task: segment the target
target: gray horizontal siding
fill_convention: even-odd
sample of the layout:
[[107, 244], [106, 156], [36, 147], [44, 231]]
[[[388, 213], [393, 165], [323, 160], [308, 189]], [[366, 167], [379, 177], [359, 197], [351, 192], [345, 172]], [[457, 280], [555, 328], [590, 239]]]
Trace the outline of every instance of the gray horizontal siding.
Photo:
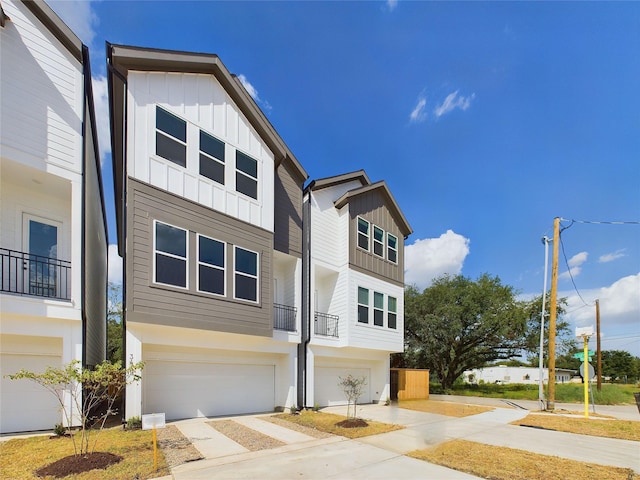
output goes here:
[[[382, 196], [377, 189], [354, 197], [349, 202], [349, 257], [350, 267], [360, 272], [375, 276], [384, 280], [400, 285], [404, 285], [404, 238], [398, 225], [391, 214]], [[398, 238], [398, 263], [394, 264], [371, 253], [357, 248], [357, 219], [358, 215], [367, 220], [371, 223], [370, 239], [372, 243], [373, 233], [373, 224], [394, 235]], [[385, 256], [386, 254], [386, 237], [385, 239]]]
[[289, 162], [284, 162], [277, 168], [274, 183], [274, 200], [275, 206], [274, 217], [274, 249], [301, 258], [302, 254], [302, 185], [304, 180], [295, 174]]
[[[272, 336], [272, 256], [273, 234], [267, 231], [129, 178], [128, 182], [127, 247], [127, 321], [264, 336]], [[189, 289], [185, 290], [153, 284], [153, 224], [155, 220], [188, 230], [189, 246], [188, 270], [189, 274]], [[227, 242], [226, 269], [227, 292], [224, 298], [211, 296], [196, 291], [196, 233]], [[258, 252], [260, 264], [259, 279], [259, 304], [233, 300], [233, 245]]]

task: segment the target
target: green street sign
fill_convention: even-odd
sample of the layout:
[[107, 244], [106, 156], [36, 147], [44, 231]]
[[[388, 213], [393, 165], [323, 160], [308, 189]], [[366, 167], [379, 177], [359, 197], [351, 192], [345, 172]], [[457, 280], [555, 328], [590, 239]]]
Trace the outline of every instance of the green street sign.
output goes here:
[[[584, 352], [578, 352], [580, 353], [575, 353], [572, 358], [576, 358], [581, 360], [584, 361]], [[588, 353], [588, 357], [591, 357], [595, 355], [595, 352], [591, 350], [589, 350]]]

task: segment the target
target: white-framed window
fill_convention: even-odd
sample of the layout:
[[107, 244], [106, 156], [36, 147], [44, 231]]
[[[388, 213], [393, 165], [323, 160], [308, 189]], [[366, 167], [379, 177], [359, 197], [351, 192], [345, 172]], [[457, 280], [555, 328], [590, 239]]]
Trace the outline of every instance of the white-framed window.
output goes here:
[[70, 262], [63, 258], [64, 254], [61, 250], [60, 243], [63, 225], [60, 221], [50, 219], [23, 212], [23, 243], [25, 250], [20, 263], [21, 269], [17, 269], [9, 275], [8, 282], [10, 286], [15, 282], [25, 286], [20, 289], [20, 293], [46, 297], [70, 298], [70, 288], [71, 284], [70, 271]]
[[258, 162], [251, 157], [237, 150], [236, 151], [236, 191], [255, 199], [258, 199]]
[[361, 217], [357, 217], [357, 243], [358, 247], [364, 250], [369, 251], [370, 226], [369, 222]]
[[374, 291], [373, 320], [373, 324], [376, 326], [384, 326], [384, 294]]
[[188, 244], [187, 240], [188, 234], [187, 230], [157, 221], [154, 221], [154, 282], [160, 284], [168, 285], [187, 289], [187, 284]]
[[387, 259], [391, 262], [397, 264], [398, 250], [398, 238], [394, 235], [387, 233]]
[[384, 258], [384, 241], [385, 233], [383, 229], [379, 227], [374, 225], [373, 228], [373, 253], [378, 256]]
[[388, 328], [393, 329], [397, 329], [397, 298], [390, 296], [388, 296], [387, 320], [387, 324]]
[[369, 290], [362, 287], [358, 287], [358, 309], [357, 322], [367, 324], [369, 323]]
[[258, 303], [258, 292], [259, 284], [258, 279], [259, 261], [259, 257], [258, 253], [234, 245], [234, 298]]
[[198, 262], [197, 287], [198, 291], [224, 296], [226, 291], [226, 277], [225, 273], [226, 245], [224, 242], [198, 234], [197, 238], [198, 240]]
[[200, 129], [199, 142], [199, 174], [222, 185], [225, 184], [225, 143]]
[[156, 105], [156, 154], [182, 167], [186, 167], [186, 134], [187, 126], [186, 121]]

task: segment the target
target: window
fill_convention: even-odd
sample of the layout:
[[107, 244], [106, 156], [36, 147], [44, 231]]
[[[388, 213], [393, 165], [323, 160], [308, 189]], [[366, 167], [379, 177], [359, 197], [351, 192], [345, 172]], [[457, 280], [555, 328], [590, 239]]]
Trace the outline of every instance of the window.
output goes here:
[[394, 297], [388, 296], [388, 303], [387, 324], [388, 328], [395, 329], [397, 328], [397, 299]]
[[155, 282], [157, 283], [185, 288], [187, 287], [187, 231], [183, 229], [155, 221], [154, 253], [155, 263]]
[[198, 291], [211, 293], [219, 295], [225, 295], [225, 243], [217, 240], [200, 235], [198, 235]]
[[236, 190], [252, 198], [257, 199], [257, 180], [258, 176], [257, 169], [257, 161], [239, 151], [236, 151]]
[[360, 217], [357, 218], [358, 240], [358, 247], [359, 247], [369, 252], [369, 229], [370, 225], [369, 222]]
[[397, 237], [387, 232], [387, 259], [393, 263], [397, 263], [398, 240]]
[[369, 290], [358, 286], [358, 323], [369, 323]]
[[224, 185], [225, 181], [225, 143], [201, 130], [200, 133], [200, 144], [199, 169], [200, 175], [204, 176], [220, 184]]
[[384, 326], [384, 294], [378, 292], [374, 292], [374, 311], [373, 309], [374, 316], [373, 323], [377, 326]]
[[384, 230], [374, 225], [373, 230], [373, 253], [376, 255], [384, 258]]
[[186, 167], [186, 121], [157, 106], [156, 109], [156, 154], [182, 167]]
[[256, 302], [258, 301], [258, 254], [256, 253], [236, 246], [234, 254], [235, 256], [235, 264], [234, 281], [235, 285], [234, 292], [234, 298]]

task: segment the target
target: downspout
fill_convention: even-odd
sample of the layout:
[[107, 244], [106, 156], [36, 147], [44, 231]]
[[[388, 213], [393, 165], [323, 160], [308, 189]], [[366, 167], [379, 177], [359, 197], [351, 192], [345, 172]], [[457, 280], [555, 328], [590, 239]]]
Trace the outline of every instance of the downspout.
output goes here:
[[[87, 321], [85, 295], [85, 288], [86, 274], [85, 270], [86, 254], [85, 241], [86, 243], [86, 224], [85, 220], [86, 190], [86, 180], [87, 146], [86, 133], [87, 117], [86, 113], [87, 109], [87, 76], [88, 72], [87, 65], [88, 58], [85, 53], [86, 46], [82, 45], [82, 50], [83, 87], [82, 118], [82, 175], [81, 214], [81, 256], [80, 273], [81, 277], [80, 296], [80, 304], [82, 323], [82, 353], [81, 364], [83, 369], [87, 367]], [[84, 404], [85, 399], [83, 390], [82, 399]]]
[[310, 202], [311, 198], [310, 190], [303, 193], [308, 198], [305, 203], [303, 195], [303, 207], [302, 216], [303, 236], [302, 281], [302, 315], [301, 342], [298, 347], [298, 384], [297, 401], [299, 407], [307, 407], [307, 351], [310, 340], [311, 318], [311, 305], [310, 298], [311, 276], [311, 224], [310, 220], [311, 214]]
[[[113, 157], [115, 151], [114, 130], [114, 126], [115, 120], [113, 116], [113, 112], [110, 112], [111, 145], [112, 149], [112, 160], [114, 188], [117, 175], [121, 175], [122, 194], [122, 198], [119, 205], [116, 197], [116, 208], [121, 208], [122, 232], [126, 232], [126, 195], [127, 161], [126, 155], [127, 141], [127, 78], [112, 65], [112, 43], [105, 42], [106, 47], [107, 67], [108, 71], [120, 80], [124, 84], [123, 107], [122, 158], [122, 172], [116, 172], [116, 167]], [[127, 311], [126, 294], [127, 289], [126, 234], [123, 234], [125, 245], [123, 250], [122, 263], [122, 270], [123, 274], [122, 281], [122, 338], [123, 368], [127, 368], [126, 333], [126, 315]], [[123, 388], [122, 401], [120, 408], [122, 424], [126, 422], [126, 388]], [[113, 86], [110, 75], [107, 75], [108, 80], [108, 92], [110, 109], [112, 108], [111, 101], [114, 97]], [[116, 234], [118, 243], [121, 237]]]

